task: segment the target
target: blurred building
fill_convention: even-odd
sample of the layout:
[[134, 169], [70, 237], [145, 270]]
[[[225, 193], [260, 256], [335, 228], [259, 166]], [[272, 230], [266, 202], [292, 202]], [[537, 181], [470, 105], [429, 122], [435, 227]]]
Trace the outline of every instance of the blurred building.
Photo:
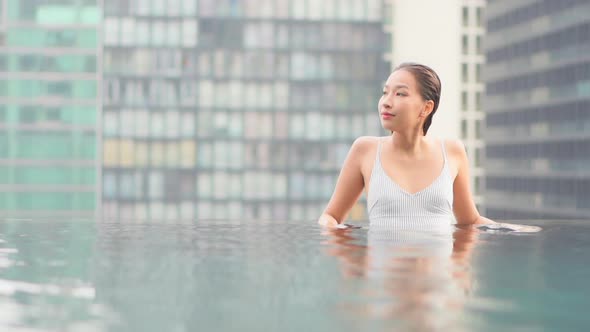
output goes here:
[[[381, 133], [377, 107], [382, 83], [387, 77], [389, 65], [382, 59], [387, 43], [383, 30], [383, 0], [333, 0], [311, 1], [287, 0], [154, 0], [105, 0], [104, 43], [103, 172], [103, 218], [144, 220], [213, 219], [316, 219], [329, 199], [343, 160], [353, 140], [360, 136]], [[362, 200], [352, 211], [351, 219], [364, 219], [364, 209]]]
[[485, 34], [485, 23], [484, 16], [485, 0], [447, 0], [443, 1], [433, 0], [386, 0], [386, 12], [390, 18], [387, 22], [387, 31], [392, 41], [390, 52], [386, 57], [394, 67], [405, 61], [419, 62], [430, 66], [438, 73], [442, 82], [442, 92], [440, 104], [428, 134], [440, 138], [460, 139], [465, 144], [470, 162], [472, 193], [481, 213], [484, 212], [483, 190], [484, 186], [483, 152], [484, 146], [482, 137], [484, 112], [482, 106], [482, 98], [485, 89], [482, 79], [482, 67], [485, 62], [483, 51], [483, 38]]
[[531, 0], [527, 1], [489, 1], [487, 10], [486, 65], [485, 76], [487, 93], [486, 102], [486, 201], [489, 216], [495, 218], [586, 218], [590, 216], [590, 122], [590, 1]]
[[93, 216], [97, 201], [99, 164], [96, 154], [99, 96], [97, 84], [100, 78], [97, 58], [100, 48], [98, 36], [101, 13], [95, 0], [44, 1], [40, 0], [0, 0], [0, 216]]
[[483, 69], [486, 61], [483, 47], [485, 36], [485, 16], [486, 0], [461, 0], [461, 76], [460, 101], [460, 138], [464, 142], [470, 162], [472, 195], [480, 213], [487, 214], [485, 202], [483, 194], [485, 186], [485, 166], [483, 162], [485, 151], [483, 136], [485, 129], [485, 114], [483, 108], [483, 97], [485, 93], [485, 85], [483, 81]]

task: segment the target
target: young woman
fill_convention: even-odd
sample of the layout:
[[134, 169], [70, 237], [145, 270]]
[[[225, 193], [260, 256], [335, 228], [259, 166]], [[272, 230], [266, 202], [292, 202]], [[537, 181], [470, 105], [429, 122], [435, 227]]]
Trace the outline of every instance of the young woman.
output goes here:
[[[495, 224], [490, 227], [498, 227], [497, 223], [480, 215], [474, 204], [469, 184], [469, 165], [464, 145], [458, 140], [439, 140], [426, 135], [439, 104], [441, 92], [441, 82], [437, 74], [427, 66], [415, 63], [403, 63], [394, 70], [387, 80], [378, 104], [378, 110], [383, 128], [391, 132], [389, 137], [361, 137], [355, 140], [344, 163], [332, 196], [318, 223], [328, 227], [345, 227], [342, 223], [364, 189], [367, 195], [367, 208], [370, 225], [392, 229], [417, 229], [436, 230], [451, 229], [453, 224]], [[519, 230], [527, 230], [524, 225]], [[519, 225], [508, 225], [513, 228]]]

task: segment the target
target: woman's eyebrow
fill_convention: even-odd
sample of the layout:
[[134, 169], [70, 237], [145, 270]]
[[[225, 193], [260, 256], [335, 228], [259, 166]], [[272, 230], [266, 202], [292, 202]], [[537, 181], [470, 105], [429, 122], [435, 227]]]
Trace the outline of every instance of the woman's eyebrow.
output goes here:
[[[397, 89], [398, 88], [410, 88], [405, 84], [396, 84], [398, 85], [394, 85], [393, 88]], [[387, 85], [384, 86], [385, 90], [386, 89], [390, 87]]]

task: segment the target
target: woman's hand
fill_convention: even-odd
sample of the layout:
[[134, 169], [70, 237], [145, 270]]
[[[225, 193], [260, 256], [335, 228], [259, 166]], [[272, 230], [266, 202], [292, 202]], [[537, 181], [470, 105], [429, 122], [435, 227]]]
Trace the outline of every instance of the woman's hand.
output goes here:
[[329, 228], [335, 228], [340, 229], [349, 228], [346, 225], [338, 223], [338, 221], [333, 217], [325, 213], [323, 213], [318, 220], [318, 224], [324, 227]]

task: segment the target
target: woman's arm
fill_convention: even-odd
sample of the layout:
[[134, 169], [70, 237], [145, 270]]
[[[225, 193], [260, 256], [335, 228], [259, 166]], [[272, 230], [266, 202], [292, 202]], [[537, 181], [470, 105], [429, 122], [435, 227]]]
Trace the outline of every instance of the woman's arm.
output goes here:
[[372, 138], [368, 137], [360, 137], [355, 140], [345, 160], [337, 181], [333, 194], [326, 208], [318, 220], [318, 224], [330, 227], [335, 227], [344, 221], [351, 208], [360, 196], [364, 187], [364, 181], [361, 169], [365, 153], [371, 147]]
[[495, 222], [480, 215], [474, 203], [469, 183], [470, 179], [469, 160], [468, 160], [465, 148], [462, 142], [457, 140], [448, 142], [448, 150], [450, 155], [453, 156], [456, 161], [458, 172], [454, 182], [454, 196], [453, 211], [458, 225], [473, 224], [495, 224]]
[[506, 223], [499, 223], [484, 217], [479, 214], [474, 203], [470, 189], [469, 182], [469, 164], [464, 146], [460, 141], [452, 141], [449, 148], [457, 161], [458, 173], [454, 183], [454, 199], [453, 208], [455, 217], [458, 225], [466, 225], [471, 224], [482, 225], [486, 225], [492, 229], [506, 229], [511, 231], [524, 232], [537, 232], [542, 229], [537, 226], [522, 225]]

